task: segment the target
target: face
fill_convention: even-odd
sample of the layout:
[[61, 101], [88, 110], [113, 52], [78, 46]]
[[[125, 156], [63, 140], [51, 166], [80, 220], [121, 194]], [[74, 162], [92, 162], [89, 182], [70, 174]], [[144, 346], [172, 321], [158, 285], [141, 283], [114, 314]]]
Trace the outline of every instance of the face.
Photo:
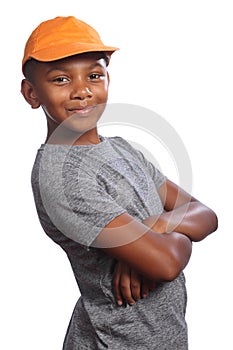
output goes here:
[[109, 80], [105, 60], [100, 53], [92, 53], [88, 54], [82, 54], [51, 62], [36, 62], [36, 69], [34, 70], [31, 83], [25, 81], [26, 87], [22, 85], [22, 90], [26, 89], [31, 98], [29, 102], [33, 108], [43, 107], [47, 118], [49, 132], [47, 133], [49, 138], [59, 130], [59, 134], [74, 136], [73, 133], [80, 136], [86, 135], [87, 136], [96, 129], [96, 125], [104, 110], [107, 101]]

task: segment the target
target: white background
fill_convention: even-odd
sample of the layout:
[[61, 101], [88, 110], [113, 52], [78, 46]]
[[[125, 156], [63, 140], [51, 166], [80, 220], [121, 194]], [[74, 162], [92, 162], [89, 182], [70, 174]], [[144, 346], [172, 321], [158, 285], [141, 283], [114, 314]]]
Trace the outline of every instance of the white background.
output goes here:
[[[0, 348], [6, 350], [12, 349], [35, 350], [60, 350], [72, 310], [79, 294], [68, 260], [60, 248], [47, 238], [40, 227], [34, 206], [30, 184], [30, 174], [36, 151], [45, 138], [45, 120], [41, 110], [31, 110], [20, 94], [21, 62], [25, 42], [31, 32], [41, 21], [60, 15], [73, 15], [87, 22], [97, 29], [106, 44], [121, 47], [120, 51], [114, 54], [109, 69], [111, 77], [110, 102], [126, 102], [149, 108], [165, 118], [176, 130], [182, 139], [192, 161], [193, 177], [193, 195], [215, 210], [219, 218], [219, 230], [201, 243], [195, 244], [192, 258], [186, 270], [188, 297], [187, 319], [189, 326], [190, 350], [233, 349], [232, 330], [232, 239], [231, 225], [232, 219], [232, 166], [232, 124], [233, 108], [232, 104], [233, 66], [233, 12], [230, 1], [184, 0], [148, 1], [85, 1], [71, 0], [50, 2], [22, 0], [18, 2], [5, 2], [1, 12], [1, 211], [1, 303], [0, 307], [1, 327]], [[137, 142], [144, 143], [143, 138]]]

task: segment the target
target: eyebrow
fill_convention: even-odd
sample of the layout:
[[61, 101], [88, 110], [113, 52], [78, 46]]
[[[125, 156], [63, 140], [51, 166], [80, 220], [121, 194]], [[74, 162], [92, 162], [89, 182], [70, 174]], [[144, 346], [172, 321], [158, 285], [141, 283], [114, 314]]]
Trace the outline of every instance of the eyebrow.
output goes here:
[[104, 66], [98, 62], [94, 62], [94, 63], [90, 65], [90, 69], [92, 69], [98, 67], [104, 68]]
[[[62, 65], [62, 62], [61, 65], [55, 66], [50, 67], [47, 71], [46, 74], [48, 74], [54, 71], [65, 71], [65, 72], [69, 70], [69, 69]], [[91, 65], [86, 68], [89, 69], [93, 69], [97, 67], [99, 67], [103, 69], [106, 68], [103, 65], [98, 62], [93, 62], [95, 63], [89, 64]]]

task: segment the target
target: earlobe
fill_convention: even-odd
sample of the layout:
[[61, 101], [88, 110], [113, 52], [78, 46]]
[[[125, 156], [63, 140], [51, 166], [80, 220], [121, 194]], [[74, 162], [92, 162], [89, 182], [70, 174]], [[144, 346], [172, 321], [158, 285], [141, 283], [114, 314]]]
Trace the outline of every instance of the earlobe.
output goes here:
[[35, 109], [40, 107], [40, 102], [38, 98], [34, 87], [32, 83], [26, 79], [23, 79], [21, 85], [21, 92], [25, 99], [31, 106], [34, 110]]

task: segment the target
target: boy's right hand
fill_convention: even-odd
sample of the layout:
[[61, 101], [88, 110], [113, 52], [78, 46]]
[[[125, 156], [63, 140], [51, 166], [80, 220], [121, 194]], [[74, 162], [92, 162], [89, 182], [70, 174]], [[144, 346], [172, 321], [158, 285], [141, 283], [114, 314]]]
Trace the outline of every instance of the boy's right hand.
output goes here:
[[113, 284], [116, 302], [120, 306], [128, 304], [132, 306], [136, 303], [136, 301], [147, 296], [149, 292], [155, 290], [156, 286], [156, 283], [140, 275], [134, 270], [129, 267], [126, 263], [119, 261], [116, 264], [114, 273]]

